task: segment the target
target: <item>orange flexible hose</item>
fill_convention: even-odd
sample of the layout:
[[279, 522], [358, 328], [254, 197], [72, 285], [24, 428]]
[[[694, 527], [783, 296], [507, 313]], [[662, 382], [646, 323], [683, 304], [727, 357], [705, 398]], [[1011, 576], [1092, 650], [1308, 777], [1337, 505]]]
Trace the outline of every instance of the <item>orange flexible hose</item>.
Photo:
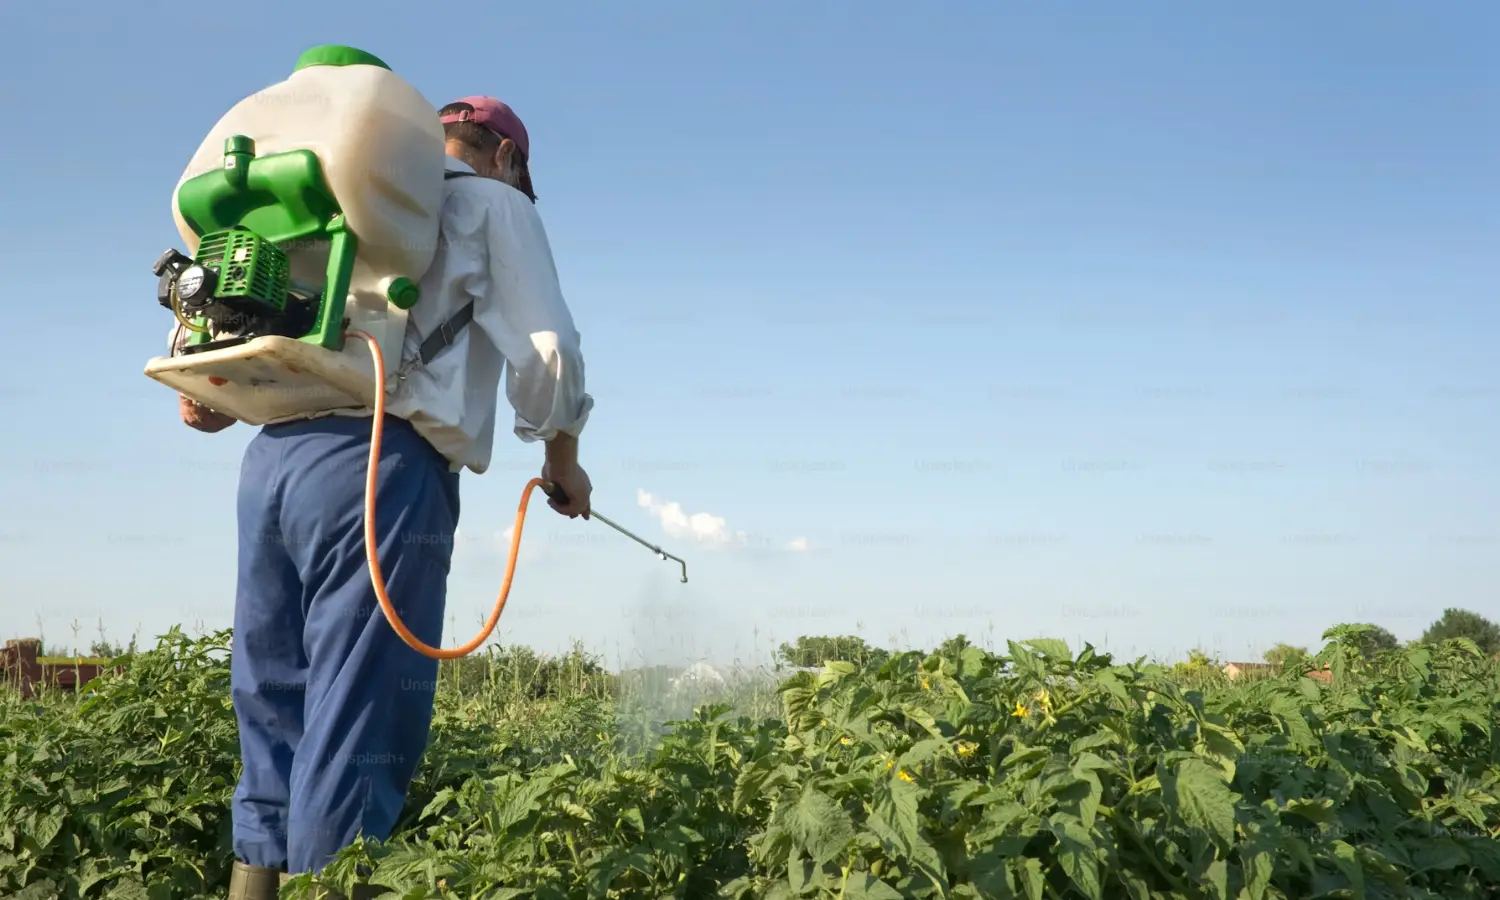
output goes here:
[[375, 394], [370, 453], [367, 472], [364, 517], [364, 539], [371, 582], [384, 615], [393, 629], [408, 646], [427, 657], [440, 660], [458, 658], [471, 654], [490, 636], [502, 615], [513, 580], [527, 507], [532, 491], [540, 486], [545, 493], [551, 484], [540, 478], [533, 478], [525, 486], [518, 506], [504, 579], [494, 608], [481, 631], [466, 644], [447, 650], [426, 645], [408, 629], [396, 611], [387, 591], [379, 561], [375, 528], [375, 502], [385, 402], [385, 380], [383, 355], [377, 341], [365, 331], [349, 331], [348, 335], [363, 338], [372, 353], [375, 376]]

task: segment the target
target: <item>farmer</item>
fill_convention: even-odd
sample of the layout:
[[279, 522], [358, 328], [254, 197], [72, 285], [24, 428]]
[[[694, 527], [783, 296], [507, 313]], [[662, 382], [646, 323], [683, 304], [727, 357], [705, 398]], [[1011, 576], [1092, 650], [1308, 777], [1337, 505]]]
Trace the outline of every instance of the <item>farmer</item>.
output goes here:
[[[372, 411], [364, 408], [267, 425], [248, 442], [242, 466], [238, 497], [238, 573], [230, 676], [244, 768], [234, 795], [232, 900], [275, 898], [283, 873], [316, 872], [359, 835], [388, 838], [427, 743], [438, 663], [408, 647], [383, 617], [371, 584], [362, 531]], [[573, 319], [564, 300], [530, 180], [528, 132], [509, 106], [489, 97], [469, 97], [442, 108], [448, 173], [439, 247], [410, 318], [401, 361], [422, 360], [388, 399], [376, 502], [379, 558], [398, 614], [418, 638], [433, 647], [441, 644], [447, 580], [459, 514], [459, 473], [465, 467], [480, 475], [490, 465], [501, 371], [520, 440], [546, 442], [541, 476], [561, 487], [567, 501], [548, 500], [554, 510], [569, 517], [589, 515], [591, 484], [578, 459], [578, 439], [592, 407]], [[217, 433], [235, 420], [183, 397], [180, 416], [192, 428]]]

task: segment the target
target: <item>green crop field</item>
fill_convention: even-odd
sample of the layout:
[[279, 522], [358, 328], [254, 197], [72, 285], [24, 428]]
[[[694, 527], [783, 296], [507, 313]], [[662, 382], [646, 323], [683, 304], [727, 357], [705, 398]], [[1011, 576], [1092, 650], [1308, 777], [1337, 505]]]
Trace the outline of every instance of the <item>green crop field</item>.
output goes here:
[[[325, 875], [340, 888], [361, 864], [403, 898], [1094, 898], [1292, 898], [1492, 898], [1500, 896], [1500, 666], [1468, 640], [1371, 652], [1356, 626], [1331, 629], [1319, 654], [1267, 677], [1231, 683], [1209, 671], [1117, 659], [1050, 640], [1009, 643], [996, 654], [954, 639], [935, 652], [899, 652], [765, 677], [736, 677], [700, 696], [686, 697], [658, 672], [608, 673], [583, 653], [546, 661], [517, 647], [444, 665], [433, 741], [397, 833], [388, 843], [352, 846]], [[0, 895], [11, 899], [225, 897], [230, 858], [228, 806], [237, 771], [236, 733], [228, 693], [227, 632], [196, 639], [175, 631], [75, 697], [0, 698]], [[1327, 664], [1326, 684], [1304, 674]]]

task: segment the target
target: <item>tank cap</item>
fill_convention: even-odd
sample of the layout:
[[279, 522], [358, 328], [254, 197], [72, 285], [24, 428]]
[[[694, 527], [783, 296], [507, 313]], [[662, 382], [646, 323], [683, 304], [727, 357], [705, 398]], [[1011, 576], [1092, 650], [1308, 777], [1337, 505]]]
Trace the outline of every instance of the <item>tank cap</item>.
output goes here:
[[315, 66], [335, 66], [368, 65], [390, 70], [389, 66], [384, 61], [370, 53], [349, 46], [328, 44], [316, 46], [304, 51], [298, 59], [293, 71]]
[[255, 155], [255, 141], [246, 135], [234, 134], [225, 139], [224, 151], [225, 155], [240, 154]]
[[387, 299], [399, 309], [408, 310], [415, 306], [420, 296], [420, 291], [418, 286], [408, 278], [402, 276], [393, 280], [387, 288]]

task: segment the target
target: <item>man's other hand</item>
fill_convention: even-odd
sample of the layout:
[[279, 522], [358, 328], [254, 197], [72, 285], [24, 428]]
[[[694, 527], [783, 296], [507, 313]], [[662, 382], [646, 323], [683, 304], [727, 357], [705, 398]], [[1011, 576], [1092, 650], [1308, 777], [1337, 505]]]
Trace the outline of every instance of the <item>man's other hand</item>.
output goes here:
[[180, 415], [183, 422], [194, 429], [208, 433], [220, 432], [236, 422], [234, 418], [211, 409], [180, 393]]
[[568, 502], [561, 503], [553, 497], [549, 497], [549, 506], [557, 512], [570, 518], [582, 517], [589, 519], [592, 486], [588, 475], [581, 466], [548, 462], [542, 468], [541, 477], [559, 487]]

